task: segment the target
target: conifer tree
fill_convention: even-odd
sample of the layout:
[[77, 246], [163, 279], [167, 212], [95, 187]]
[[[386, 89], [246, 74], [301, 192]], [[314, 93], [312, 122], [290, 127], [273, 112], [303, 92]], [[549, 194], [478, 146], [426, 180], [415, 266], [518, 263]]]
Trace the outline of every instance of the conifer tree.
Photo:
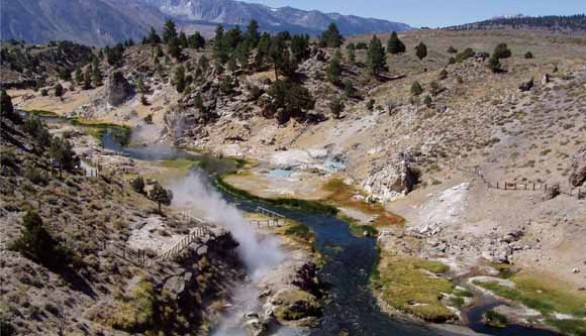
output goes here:
[[186, 85], [185, 74], [185, 68], [181, 65], [180, 65], [175, 69], [175, 73], [174, 77], [176, 88], [179, 93], [182, 93], [185, 89]]
[[224, 35], [224, 30], [223, 25], [219, 24], [216, 29], [214, 40], [213, 54], [216, 61], [221, 64], [225, 64], [229, 58], [229, 54], [228, 47], [225, 34]]
[[427, 55], [427, 47], [422, 41], [421, 43], [417, 45], [415, 49], [416, 51], [416, 56], [420, 59], [418, 60], [423, 60]]
[[194, 34], [189, 37], [188, 42], [189, 48], [195, 49], [198, 50], [204, 48], [206, 43], [205, 39], [199, 32], [195, 32]]
[[78, 67], [75, 72], [75, 76], [74, 74], [76, 84], [80, 86], [83, 85], [83, 74], [81, 68]]
[[251, 20], [247, 28], [247, 30], [245, 39], [247, 44], [248, 44], [249, 48], [256, 48], [260, 39], [259, 26], [257, 21], [255, 20]]
[[167, 44], [173, 40], [174, 39], [178, 38], [178, 34], [176, 28], [175, 22], [173, 20], [169, 19], [165, 22], [164, 26], [163, 31], [162, 37], [163, 35], [163, 42]]
[[150, 44], [155, 45], [161, 43], [161, 38], [153, 27], [152, 28], [151, 26], [149, 35], [147, 39], [147, 40]]
[[353, 43], [351, 43], [346, 46], [347, 51], [347, 55], [348, 61], [350, 64], [354, 64], [356, 61], [355, 45]]
[[173, 198], [173, 194], [170, 190], [166, 190], [157, 182], [151, 190], [149, 194], [150, 199], [157, 203], [158, 207], [158, 212], [162, 214], [161, 205], [170, 205]]
[[339, 53], [337, 53], [332, 58], [328, 67], [327, 72], [328, 81], [334, 84], [338, 84], [340, 80], [341, 70], [340, 58]]
[[406, 50], [406, 48], [404, 44], [398, 37], [397, 33], [393, 31], [389, 39], [387, 44], [387, 48], [389, 53], [394, 54], [404, 53]]
[[63, 86], [59, 83], [57, 83], [54, 88], [54, 93], [55, 97], [59, 97], [63, 96], [64, 91]]
[[368, 47], [367, 56], [367, 65], [370, 72], [373, 76], [377, 77], [382, 72], [387, 70], [387, 63], [385, 51], [380, 40], [376, 35], [373, 35]]
[[182, 31], [179, 35], [178, 39], [179, 41], [179, 45], [184, 49], [189, 47], [188, 42], [186, 34]]
[[332, 22], [328, 27], [326, 31], [321, 35], [320, 40], [320, 47], [338, 48], [343, 44], [344, 40], [343, 36], [340, 33], [336, 24]]

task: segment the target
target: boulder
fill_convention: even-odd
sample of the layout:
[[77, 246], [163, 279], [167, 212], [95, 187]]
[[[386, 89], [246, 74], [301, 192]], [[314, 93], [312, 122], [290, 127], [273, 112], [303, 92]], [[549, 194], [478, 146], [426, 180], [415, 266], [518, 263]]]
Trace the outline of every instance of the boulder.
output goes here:
[[569, 182], [571, 186], [575, 187], [579, 187], [586, 183], [586, 147], [583, 147], [574, 157], [571, 164], [570, 169]]
[[134, 95], [134, 91], [132, 87], [125, 78], [121, 71], [113, 71], [110, 75], [106, 84], [106, 98], [108, 103], [113, 106], [118, 106], [120, 105], [129, 98]]

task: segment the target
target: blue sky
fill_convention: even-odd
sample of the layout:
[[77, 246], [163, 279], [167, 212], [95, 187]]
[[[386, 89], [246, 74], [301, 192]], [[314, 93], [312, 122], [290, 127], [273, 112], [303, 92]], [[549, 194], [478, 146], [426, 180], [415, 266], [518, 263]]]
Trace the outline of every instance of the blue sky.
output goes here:
[[372, 17], [402, 22], [418, 27], [424, 26], [437, 27], [466, 23], [485, 19], [500, 15], [522, 14], [535, 16], [540, 15], [566, 15], [582, 13], [586, 13], [586, 0], [243, 0], [247, 2], [261, 3], [275, 7], [289, 6], [302, 9], [314, 9], [327, 12], [338, 12], [344, 14], [352, 14], [367, 17]]

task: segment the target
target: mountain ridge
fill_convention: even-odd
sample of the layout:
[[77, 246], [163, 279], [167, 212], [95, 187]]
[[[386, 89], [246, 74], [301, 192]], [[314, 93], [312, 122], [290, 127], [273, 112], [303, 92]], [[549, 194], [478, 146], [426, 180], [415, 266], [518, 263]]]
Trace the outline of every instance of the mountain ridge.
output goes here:
[[160, 29], [167, 18], [177, 21], [179, 28], [188, 32], [197, 30], [210, 37], [216, 25], [221, 23], [229, 26], [246, 24], [253, 19], [257, 20], [262, 30], [273, 32], [287, 30], [293, 33], [304, 33], [316, 36], [325, 30], [330, 23], [335, 22], [343, 34], [350, 35], [396, 31], [405, 31], [412, 28], [407, 24], [378, 19], [361, 17], [336, 13], [325, 13], [315, 10], [305, 11], [288, 6], [277, 8], [255, 3], [247, 3], [231, 0], [106, 0], [73, 0], [69, 1], [57, 0], [1, 0], [2, 5], [1, 18], [1, 40], [15, 39], [35, 43], [44, 43], [54, 40], [69, 40], [78, 43], [101, 46], [115, 43], [130, 39], [138, 40], [146, 34], [151, 26]]

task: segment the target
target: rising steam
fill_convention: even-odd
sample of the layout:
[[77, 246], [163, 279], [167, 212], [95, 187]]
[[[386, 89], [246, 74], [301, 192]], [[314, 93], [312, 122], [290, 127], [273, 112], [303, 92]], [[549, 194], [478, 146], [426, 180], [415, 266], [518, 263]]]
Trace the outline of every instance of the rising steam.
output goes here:
[[184, 208], [193, 209], [208, 221], [219, 225], [230, 231], [239, 245], [238, 252], [247, 268], [249, 276], [255, 281], [259, 279], [269, 271], [281, 263], [286, 256], [279, 247], [279, 240], [274, 237], [261, 237], [256, 234], [255, 230], [244, 218], [238, 209], [224, 200], [221, 195], [210, 185], [202, 174], [198, 172], [191, 172], [188, 176], [171, 185], [174, 205]]

